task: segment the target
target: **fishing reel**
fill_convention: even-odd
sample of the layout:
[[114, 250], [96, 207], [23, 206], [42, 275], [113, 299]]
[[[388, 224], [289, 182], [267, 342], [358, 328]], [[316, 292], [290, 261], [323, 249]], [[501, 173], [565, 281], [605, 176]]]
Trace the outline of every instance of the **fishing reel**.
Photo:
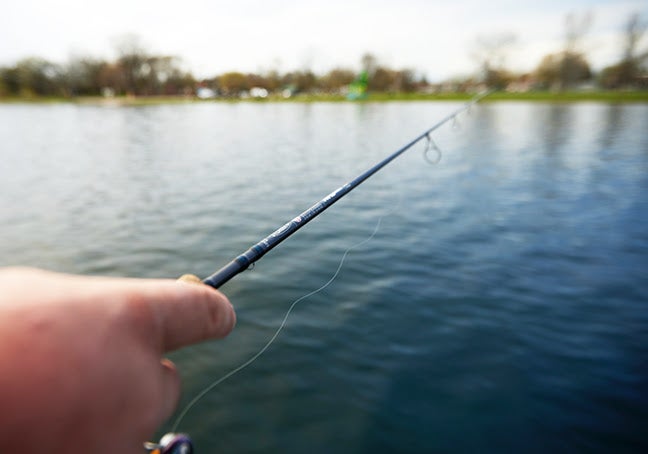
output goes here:
[[148, 442], [144, 442], [144, 448], [151, 454], [193, 454], [193, 445], [191, 440], [188, 435], [180, 433], [167, 433], [162, 437], [158, 443]]

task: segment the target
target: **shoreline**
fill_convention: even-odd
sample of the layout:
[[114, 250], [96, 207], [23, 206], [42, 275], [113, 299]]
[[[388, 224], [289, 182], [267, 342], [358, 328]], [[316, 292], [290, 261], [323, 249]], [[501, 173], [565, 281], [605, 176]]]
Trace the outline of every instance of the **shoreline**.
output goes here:
[[[289, 98], [284, 98], [280, 96], [270, 96], [266, 98], [225, 98], [201, 99], [191, 96], [126, 96], [107, 98], [99, 96], [65, 98], [61, 97], [12, 97], [0, 98], [0, 104], [41, 104], [64, 103], [83, 105], [95, 105], [111, 107], [174, 104], [213, 103], [311, 103], [315, 102], [360, 103], [406, 101], [410, 102], [423, 101], [434, 102], [457, 101], [469, 101], [474, 95], [470, 93], [445, 93], [433, 94], [411, 93], [373, 93], [361, 100], [347, 100], [343, 95], [317, 94], [299, 94]], [[567, 103], [580, 102], [635, 103], [648, 103], [648, 90], [638, 91], [530, 92], [519, 93], [499, 92], [494, 93], [483, 99], [482, 102], [502, 102], [510, 101]]]

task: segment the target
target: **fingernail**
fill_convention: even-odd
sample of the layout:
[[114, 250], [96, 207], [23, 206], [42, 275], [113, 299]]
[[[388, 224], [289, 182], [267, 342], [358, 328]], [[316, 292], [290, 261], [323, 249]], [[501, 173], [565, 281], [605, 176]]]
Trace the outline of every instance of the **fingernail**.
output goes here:
[[178, 281], [186, 282], [191, 283], [197, 283], [202, 284], [202, 280], [198, 277], [192, 274], [185, 274], [178, 278]]

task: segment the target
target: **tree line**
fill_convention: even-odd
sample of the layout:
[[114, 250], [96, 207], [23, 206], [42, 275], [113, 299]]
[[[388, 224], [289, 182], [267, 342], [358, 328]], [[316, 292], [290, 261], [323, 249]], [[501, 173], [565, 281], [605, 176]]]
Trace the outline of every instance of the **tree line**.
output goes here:
[[179, 57], [152, 54], [143, 47], [135, 35], [121, 37], [116, 43], [117, 57], [114, 62], [90, 57], [74, 57], [65, 65], [54, 63], [38, 57], [24, 58], [12, 66], [0, 68], [0, 95], [27, 97], [40, 96], [63, 97], [110, 95], [134, 95], [143, 96], [192, 94], [196, 81], [192, 74], [181, 69]]
[[[179, 57], [150, 53], [134, 35], [127, 35], [116, 42], [117, 58], [111, 61], [89, 57], [78, 57], [63, 65], [35, 57], [22, 59], [12, 66], [0, 67], [0, 97], [32, 97], [119, 96], [192, 96], [200, 88], [205, 88], [223, 97], [237, 97], [253, 88], [260, 88], [269, 93], [314, 93], [343, 94], [358, 75], [358, 71], [348, 68], [335, 68], [324, 74], [316, 74], [309, 69], [281, 73], [275, 70], [260, 73], [229, 72], [198, 81], [190, 72], [183, 70]], [[573, 88], [585, 83], [607, 89], [632, 88], [648, 88], [648, 50], [641, 45], [647, 26], [637, 12], [628, 18], [623, 30], [623, 47], [617, 62], [594, 74], [588, 61], [583, 42], [592, 21], [591, 14], [569, 14], [565, 21], [565, 37], [563, 49], [543, 57], [531, 73], [519, 74], [507, 68], [506, 57], [517, 40], [513, 34], [501, 33], [477, 38], [472, 54], [479, 70], [476, 75], [433, 85], [413, 69], [394, 69], [381, 63], [370, 53], [362, 57], [361, 68], [368, 76], [368, 92], [429, 92], [441, 89], [460, 91], [474, 89], [475, 85], [485, 85], [495, 88], [525, 91], [531, 89], [548, 89], [561, 90]]]
[[[66, 65], [57, 64], [41, 58], [27, 58], [19, 61], [13, 66], [0, 68], [0, 96], [11, 97], [36, 97], [115, 96], [192, 96], [198, 88], [207, 88], [223, 97], [237, 97], [255, 87], [264, 89], [270, 93], [286, 92], [293, 93], [320, 93], [337, 94], [342, 92], [357, 78], [358, 72], [348, 68], [335, 68], [320, 76], [308, 69], [280, 73], [274, 69], [263, 74], [254, 73], [229, 72], [210, 78], [198, 80], [192, 74], [181, 69], [181, 60], [177, 57], [153, 54], [140, 47], [131, 44], [123, 48], [117, 60], [109, 61], [86, 57], [73, 59]], [[397, 70], [372, 63], [368, 89], [377, 92], [418, 92], [428, 85], [425, 78], [408, 69]], [[368, 54], [363, 60], [375, 62], [375, 58]]]
[[515, 73], [507, 68], [505, 62], [507, 52], [515, 45], [516, 38], [513, 34], [501, 33], [478, 38], [473, 53], [480, 66], [481, 78], [488, 86], [499, 88], [527, 86], [536, 89], [566, 90], [586, 84], [606, 89], [648, 88], [648, 47], [642, 43], [648, 24], [642, 20], [639, 13], [634, 13], [629, 16], [622, 30], [622, 46], [619, 61], [602, 69], [598, 74], [594, 73], [588, 60], [585, 39], [594, 18], [590, 12], [580, 14], [570, 13], [565, 18], [563, 47], [559, 51], [544, 56], [532, 72], [524, 74]]

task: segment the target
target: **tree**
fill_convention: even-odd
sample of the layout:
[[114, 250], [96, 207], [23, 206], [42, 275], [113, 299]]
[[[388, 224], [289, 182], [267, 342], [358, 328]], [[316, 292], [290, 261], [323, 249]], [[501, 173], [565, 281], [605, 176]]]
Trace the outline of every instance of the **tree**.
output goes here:
[[70, 60], [65, 69], [65, 90], [69, 96], [84, 95], [100, 95], [102, 87], [100, 83], [100, 75], [103, 70], [109, 63], [101, 60], [97, 60], [90, 57], [75, 57]]
[[638, 48], [647, 27], [646, 23], [641, 21], [639, 13], [633, 13], [629, 17], [624, 30], [624, 46], [621, 60], [616, 64], [605, 68], [602, 72], [600, 78], [600, 84], [607, 88], [619, 88], [625, 86], [636, 86], [640, 84], [644, 64], [648, 57], [648, 50], [640, 52]]
[[584, 38], [591, 26], [593, 19], [592, 11], [588, 11], [582, 14], [570, 13], [565, 17], [565, 45], [564, 52], [569, 53], [583, 53], [582, 47]]
[[644, 51], [642, 55], [638, 55], [638, 46], [647, 28], [647, 24], [642, 21], [639, 13], [637, 12], [631, 14], [626, 24], [625, 31], [625, 43], [623, 59], [625, 61], [630, 61], [645, 60], [648, 55], [648, 52]]
[[553, 54], [549, 54], [542, 59], [535, 71], [535, 76], [538, 82], [543, 88], [563, 89], [579, 82], [591, 79], [591, 72], [590, 67], [583, 55], [564, 52]]
[[265, 76], [266, 86], [265, 88], [270, 92], [275, 92], [281, 88], [281, 76], [277, 69], [272, 69], [267, 72]]
[[378, 66], [377, 58], [373, 54], [369, 53], [365, 53], [361, 58], [361, 70], [364, 71], [371, 77], [377, 68]]
[[573, 13], [568, 14], [565, 19], [565, 42], [563, 50], [557, 53], [546, 55], [535, 70], [535, 75], [539, 84], [545, 88], [564, 90], [584, 81], [591, 79], [592, 72], [583, 50], [583, 41], [592, 21], [592, 14], [588, 12], [581, 15], [577, 15]]
[[2, 90], [0, 93], [1, 96], [16, 96], [20, 94], [20, 83], [16, 67], [8, 67], [6, 68], [0, 68], [0, 85], [2, 86]]
[[490, 88], [494, 88], [500, 90], [507, 88], [518, 76], [512, 72], [505, 69], [491, 69], [486, 72], [482, 81], [486, 86]]
[[271, 90], [269, 80], [262, 75], [253, 73], [249, 73], [251, 74], [247, 74], [247, 86], [251, 88], [256, 87], [263, 88], [269, 91]]
[[508, 32], [501, 32], [488, 35], [482, 35], [477, 37], [472, 53], [473, 58], [477, 60], [479, 69], [479, 79], [489, 87], [501, 89], [505, 87], [511, 77], [510, 72], [505, 69], [506, 60], [512, 47], [517, 41], [515, 34]]
[[32, 57], [21, 60], [15, 65], [15, 71], [11, 72], [11, 83], [15, 85], [16, 94], [23, 96], [61, 96], [65, 94], [62, 88], [63, 72], [61, 67], [44, 59], [36, 57]]
[[573, 13], [568, 14], [565, 19], [565, 48], [560, 59], [559, 82], [558, 88], [563, 89], [571, 87], [577, 83], [591, 78], [591, 71], [587, 62], [582, 48], [583, 44], [583, 40], [591, 25], [592, 21], [592, 16], [591, 12], [587, 12], [580, 15]]
[[125, 75], [121, 66], [117, 63], [111, 63], [102, 67], [97, 75], [97, 82], [101, 90], [108, 89], [112, 90], [116, 94], [122, 95], [127, 93], [128, 90]]
[[352, 69], [336, 68], [331, 70], [320, 79], [319, 86], [325, 91], [330, 93], [339, 92], [353, 82], [356, 76]]
[[153, 55], [147, 57], [145, 64], [146, 71], [141, 75], [140, 90], [141, 94], [149, 95], [178, 94], [184, 87], [169, 87], [169, 81], [173, 80], [176, 86], [187, 75], [181, 71], [179, 67], [180, 60], [174, 56], [161, 56]]
[[296, 71], [285, 74], [282, 78], [282, 85], [289, 88], [295, 92], [299, 92], [303, 93], [312, 91], [317, 85], [317, 78], [314, 73], [309, 70], [302, 71]]
[[402, 69], [394, 73], [394, 78], [393, 89], [398, 92], [413, 92], [415, 89], [417, 84], [414, 71], [407, 69]]
[[163, 94], [168, 95], [189, 95], [193, 93], [196, 85], [196, 80], [190, 72], [184, 72], [177, 69], [174, 70], [164, 83], [164, 90]]
[[115, 45], [118, 56], [117, 63], [119, 68], [123, 73], [123, 80], [126, 93], [132, 95], [141, 94], [142, 90], [142, 79], [146, 77], [151, 69], [147, 61], [149, 57], [139, 37], [133, 34], [127, 34], [121, 36], [116, 39]]
[[219, 89], [227, 96], [237, 96], [241, 92], [249, 89], [247, 76], [245, 74], [238, 72], [228, 72], [218, 77], [218, 81]]
[[180, 69], [181, 60], [177, 56], [165, 55], [155, 55], [146, 50], [138, 35], [128, 34], [117, 38], [115, 45], [118, 57], [115, 65], [105, 69], [103, 76], [107, 83], [118, 93], [138, 95], [185, 94], [189, 89], [193, 90], [194, 77]]
[[317, 79], [314, 73], [310, 70], [304, 70], [302, 71], [297, 71], [295, 74], [295, 84], [298, 92], [310, 92], [316, 87], [316, 83]]
[[378, 66], [369, 77], [368, 88], [371, 91], [384, 92], [392, 90], [394, 84], [395, 78], [394, 71], [386, 67]]

